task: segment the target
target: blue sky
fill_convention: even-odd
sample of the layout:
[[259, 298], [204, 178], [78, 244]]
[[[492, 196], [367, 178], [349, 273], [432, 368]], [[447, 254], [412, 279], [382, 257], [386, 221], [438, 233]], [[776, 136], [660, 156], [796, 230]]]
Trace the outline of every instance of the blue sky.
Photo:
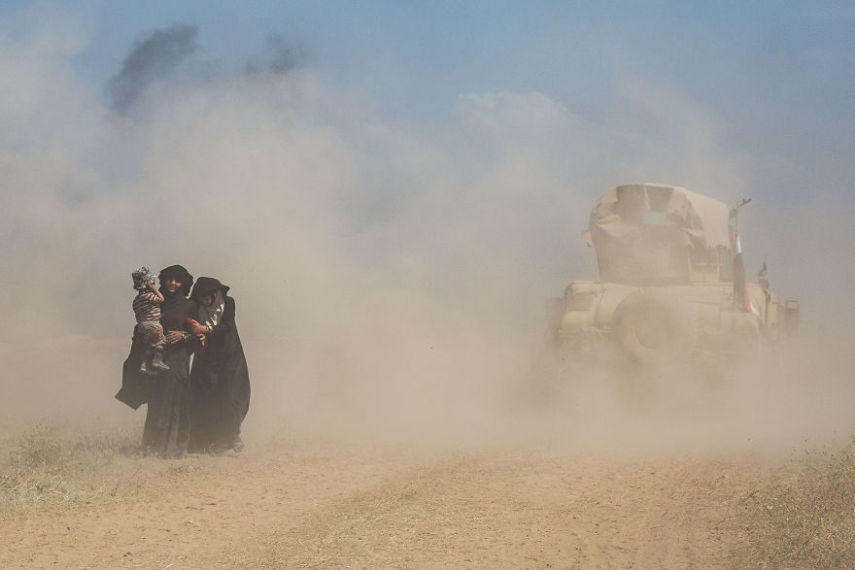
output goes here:
[[[740, 90], [778, 105], [809, 103], [812, 95], [821, 95], [841, 104], [851, 97], [855, 8], [848, 2], [510, 2], [400, 2], [396, 1], [232, 2], [214, 8], [206, 1], [169, 2], [155, 0], [144, 4], [104, 1], [75, 3], [77, 13], [91, 34], [79, 57], [79, 67], [101, 80], [113, 73], [133, 43], [155, 29], [178, 23], [197, 25], [202, 49], [224, 59], [240, 57], [259, 49], [265, 37], [275, 34], [306, 47], [313, 63], [345, 81], [357, 81], [366, 75], [386, 87], [396, 82], [403, 93], [427, 100], [469, 91], [500, 90], [542, 90], [593, 104], [601, 98], [616, 64], [630, 65], [661, 80], [678, 83], [700, 99], [728, 107]], [[4, 3], [4, 13], [19, 15], [44, 4], [12, 1]], [[775, 92], [764, 89], [777, 83]], [[792, 79], [812, 80], [810, 85]]]
[[494, 91], [540, 91], [595, 120], [633, 121], [614, 87], [627, 72], [674, 87], [713, 114], [729, 144], [750, 150], [761, 146], [787, 157], [808, 154], [810, 159], [833, 169], [853, 153], [855, 91], [855, 5], [846, 2], [496, 2], [401, 2], [397, 1], [333, 2], [237, 2], [212, 8], [209, 2], [88, 2], [80, 13], [91, 22], [91, 38], [76, 60], [82, 71], [101, 82], [115, 73], [133, 43], [156, 29], [180, 22], [197, 26], [200, 49], [211, 56], [232, 63], [260, 50], [266, 37], [277, 35], [306, 51], [308, 64], [324, 71], [334, 81], [369, 90], [390, 117], [427, 123], [448, 112], [460, 94]]
[[[750, 148], [761, 142], [787, 152], [785, 143], [796, 136], [821, 137], [839, 145], [851, 145], [853, 94], [855, 90], [855, 6], [849, 2], [469, 2], [328, 1], [312, 2], [231, 2], [216, 6], [200, 1], [131, 3], [92, 0], [69, 5], [86, 37], [75, 64], [95, 82], [107, 80], [118, 68], [134, 43], [159, 28], [179, 23], [197, 26], [199, 47], [208, 56], [232, 62], [259, 51], [268, 36], [277, 35], [305, 50], [309, 63], [343, 84], [366, 86], [390, 112], [408, 119], [427, 120], [448, 110], [461, 93], [490, 91], [541, 91], [594, 118], [620, 113], [621, 102], [613, 94], [614, 82], [627, 71], [675, 86], [713, 111], [732, 141]], [[15, 21], [55, 17], [45, 3], [6, 1], [0, 10]]]
[[[226, 199], [236, 191], [217, 181], [250, 176], [243, 203], [264, 205], [283, 180], [311, 190], [318, 201], [289, 221], [298, 229], [309, 211], [324, 221], [304, 228], [311, 240], [325, 244], [326, 264], [313, 264], [283, 241], [281, 246], [311, 273], [359, 259], [408, 288], [421, 279], [434, 291], [465, 289], [460, 282], [431, 277], [450, 267], [469, 269], [473, 294], [487, 280], [506, 283], [490, 299], [541, 308], [540, 300], [592, 269], [590, 256], [577, 239], [594, 200], [611, 185], [637, 181], [674, 183], [730, 201], [747, 194], [755, 200], [746, 212], [745, 246], [752, 264], [768, 259], [774, 285], [819, 307], [824, 299], [840, 297], [852, 311], [843, 285], [855, 276], [855, 260], [847, 248], [852, 239], [855, 110], [855, 4], [848, 2], [403, 2], [399, 1], [325, 2], [119, 2], [91, 0], [73, 3], [7, 1], [0, 3], [0, 66], [6, 66], [0, 100], [0, 152], [5, 153], [3, 201], [18, 206], [5, 231], [28, 245], [49, 234], [45, 204], [69, 230], [96, 225], [101, 233], [80, 239], [74, 252], [86, 268], [145, 256], [170, 242], [183, 244], [175, 254], [199, 256], [201, 268], [225, 267], [239, 273], [251, 264], [231, 249], [219, 265], [193, 245], [192, 233], [167, 227], [146, 246], [132, 241], [123, 228], [138, 223], [133, 210], [148, 207], [146, 193], [163, 199], [183, 180], [186, 200]], [[143, 83], [131, 108], [120, 110], [110, 98], [110, 86], [133, 51], [157, 32], [178, 26], [194, 29], [192, 54]], [[297, 69], [276, 77], [244, 75], [248, 62], [266, 61], [271, 36], [296, 54]], [[219, 222], [233, 244], [246, 244], [247, 220], [265, 219], [271, 208], [260, 206]], [[0, 256], [0, 266], [32, 263], [32, 245], [22, 246]], [[511, 239], [499, 259], [482, 266], [466, 258], [495, 259], [488, 245]], [[183, 177], [192, 169], [209, 187], [191, 190]], [[117, 310], [98, 326], [121, 327], [124, 320]], [[259, 231], [254, 237], [274, 244], [286, 237]], [[0, 310], [22, 303], [8, 293], [0, 298]], [[13, 187], [29, 187], [36, 203], [13, 192]], [[540, 275], [539, 279], [496, 279], [507, 274]], [[125, 219], [105, 218], [104, 209], [124, 213]], [[181, 169], [163, 149], [182, 155]], [[301, 193], [275, 207], [309, 199]], [[367, 287], [372, 276], [350, 275]], [[149, 263], [175, 261], [162, 253]], [[815, 275], [828, 277], [817, 292]], [[258, 295], [270, 295], [275, 278]], [[74, 289], [86, 290], [83, 275]]]

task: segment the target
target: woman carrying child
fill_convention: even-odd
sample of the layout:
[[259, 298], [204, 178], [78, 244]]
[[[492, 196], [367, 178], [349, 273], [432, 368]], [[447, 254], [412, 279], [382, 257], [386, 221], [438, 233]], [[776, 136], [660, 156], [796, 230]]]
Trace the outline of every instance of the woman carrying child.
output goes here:
[[181, 457], [187, 450], [190, 426], [189, 375], [190, 356], [199, 345], [196, 336], [187, 330], [187, 318], [193, 317], [195, 304], [187, 298], [194, 279], [185, 268], [179, 265], [173, 265], [162, 270], [159, 275], [160, 291], [164, 298], [160, 306], [161, 313], [160, 322], [164, 331], [163, 361], [167, 368], [152, 376], [140, 371], [140, 364], [145, 357], [147, 346], [142, 336], [135, 331], [129, 356], [124, 363], [122, 388], [115, 397], [136, 410], [142, 403], [148, 403], [142, 442], [142, 452], [165, 457]]

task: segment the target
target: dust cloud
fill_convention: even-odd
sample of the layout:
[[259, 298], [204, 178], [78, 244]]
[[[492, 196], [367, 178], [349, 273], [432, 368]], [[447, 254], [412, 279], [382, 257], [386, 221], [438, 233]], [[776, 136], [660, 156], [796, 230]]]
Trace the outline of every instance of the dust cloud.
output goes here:
[[[615, 450], [715, 448], [719, 445], [790, 445], [804, 439], [848, 434], [852, 394], [835, 347], [803, 356], [805, 366], [753, 374], [703, 411], [648, 414], [629, 410], [609, 382], [586, 378], [542, 412], [519, 411], [513, 396], [532, 367], [543, 333], [546, 299], [559, 294], [570, 280], [595, 277], [594, 258], [579, 237], [595, 199], [610, 186], [634, 180], [672, 182], [731, 201], [744, 193], [745, 161], [723, 149], [712, 117], [678, 92], [629, 78], [623, 87], [639, 122], [632, 129], [587, 119], [542, 93], [474, 92], [449, 103], [449, 119], [437, 125], [402, 124], [386, 116], [370, 93], [338, 84], [309, 66], [296, 64], [280, 38], [270, 47], [280, 56], [246, 60], [271, 63], [233, 70], [205, 54], [193, 28], [178, 26], [140, 39], [106, 89], [75, 70], [74, 59], [86, 38], [45, 36], [40, 29], [0, 47], [1, 170], [2, 176], [0, 307], [2, 314], [2, 417], [13, 426], [41, 421], [107, 422], [141, 418], [114, 400], [133, 324], [130, 271], [143, 264], [156, 269], [179, 262], [195, 276], [214, 276], [231, 286], [253, 383], [253, 401], [245, 429], [248, 441], [269, 430], [434, 441], [451, 444], [542, 444]], [[767, 240], [769, 258], [783, 255]], [[796, 282], [796, 292], [807, 290], [807, 278]]]

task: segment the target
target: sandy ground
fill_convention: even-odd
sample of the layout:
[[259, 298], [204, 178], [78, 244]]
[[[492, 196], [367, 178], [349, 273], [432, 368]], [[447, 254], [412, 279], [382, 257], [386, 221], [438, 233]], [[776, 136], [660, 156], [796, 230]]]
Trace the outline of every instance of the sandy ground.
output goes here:
[[[123, 481], [115, 496], [103, 496], [92, 504], [31, 508], [0, 513], [0, 568], [231, 568], [728, 568], [728, 555], [745, 540], [734, 520], [739, 502], [775, 462], [777, 453], [851, 434], [851, 410], [855, 395], [841, 359], [829, 359], [828, 373], [809, 375], [797, 366], [779, 367], [775, 374], [749, 376], [706, 406], [631, 414], [610, 387], [597, 381], [579, 384], [551, 409], [523, 416], [510, 415], [484, 387], [456, 376], [429, 375], [410, 384], [369, 382], [375, 375], [310, 375], [297, 366], [284, 370], [275, 351], [252, 347], [254, 401], [245, 428], [246, 451], [240, 456], [193, 456], [180, 460], [139, 459], [141, 469]], [[0, 347], [0, 357], [10, 373], [0, 378], [2, 420], [10, 430], [40, 422], [99, 425], [143, 417], [112, 400], [128, 340], [69, 339], [47, 351], [21, 345]]]
[[509, 450], [455, 452], [360, 444], [285, 442], [236, 457], [193, 457], [173, 463], [156, 477], [130, 481], [121, 500], [66, 509], [44, 510], [7, 516], [2, 520], [0, 566], [7, 568], [61, 567], [66, 568], [205, 568], [222, 567], [439, 568], [710, 568], [727, 566], [726, 555], [740, 538], [730, 520], [737, 502], [747, 489], [741, 483], [761, 468], [746, 461], [734, 463], [709, 458], [641, 460]]

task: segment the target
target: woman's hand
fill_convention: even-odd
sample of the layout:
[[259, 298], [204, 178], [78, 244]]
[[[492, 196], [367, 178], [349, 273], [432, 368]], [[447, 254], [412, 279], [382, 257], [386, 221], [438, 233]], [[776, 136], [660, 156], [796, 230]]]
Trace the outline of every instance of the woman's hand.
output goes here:
[[164, 336], [166, 340], [169, 344], [174, 344], [180, 342], [184, 340], [184, 331], [167, 331]]

